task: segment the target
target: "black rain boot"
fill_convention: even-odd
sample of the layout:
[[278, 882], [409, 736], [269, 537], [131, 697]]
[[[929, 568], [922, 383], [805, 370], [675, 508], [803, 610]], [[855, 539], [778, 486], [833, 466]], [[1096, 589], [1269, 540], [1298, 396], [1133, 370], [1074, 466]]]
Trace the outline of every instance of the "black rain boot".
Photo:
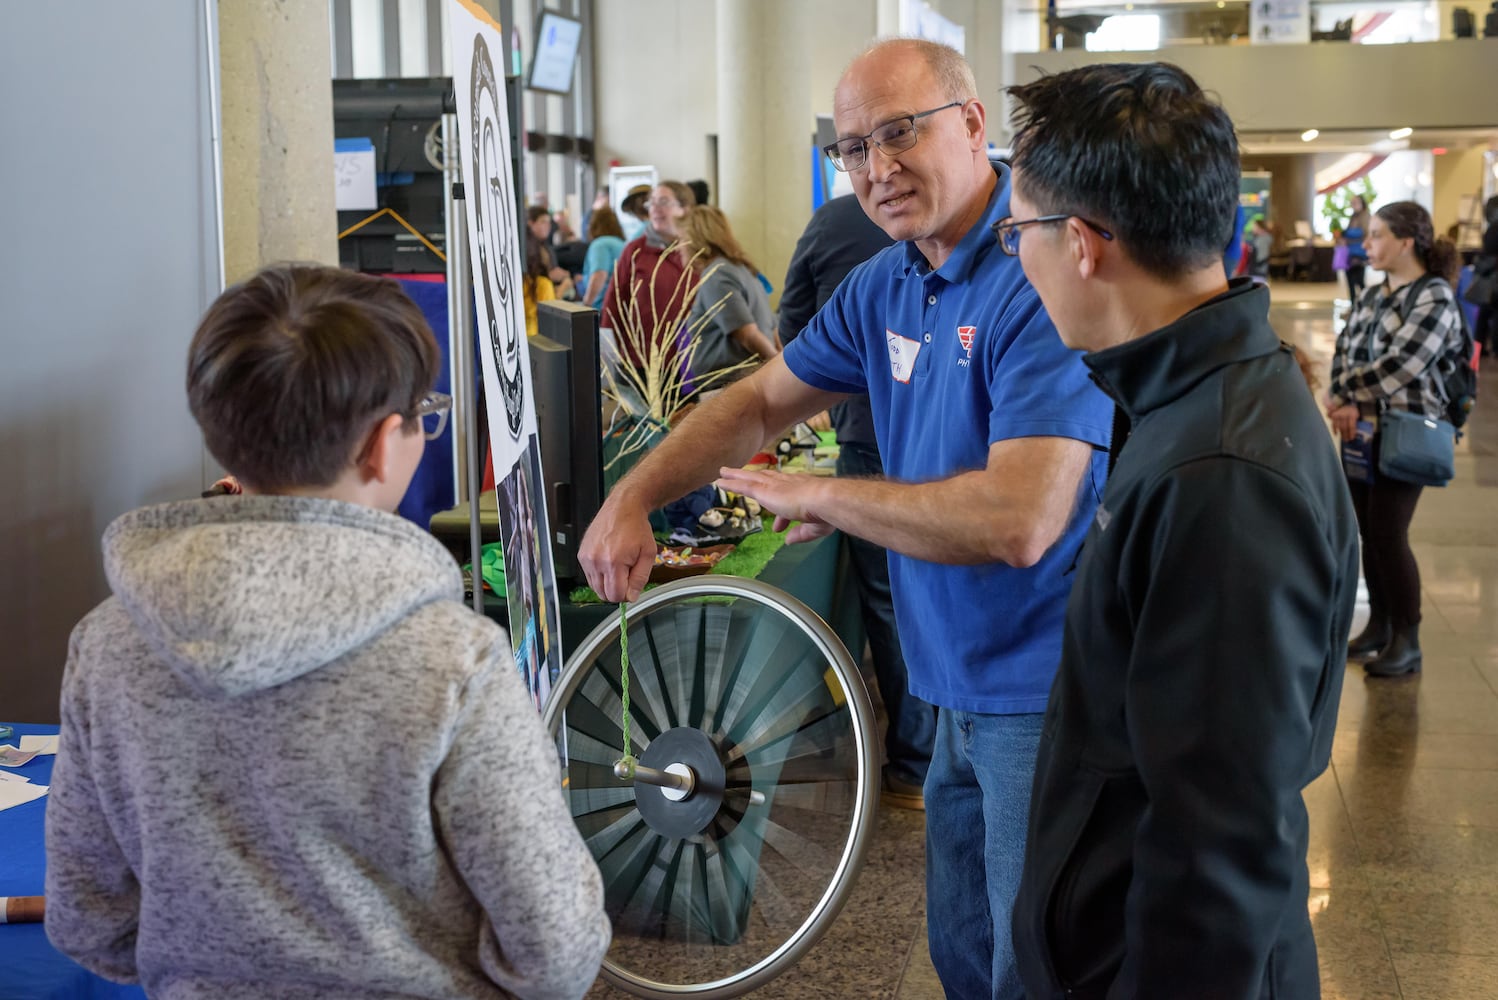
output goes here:
[[1389, 623], [1371, 616], [1366, 626], [1358, 635], [1349, 641], [1347, 655], [1349, 659], [1366, 659], [1377, 654], [1388, 645], [1393, 636], [1393, 631]]
[[1422, 669], [1422, 656], [1418, 641], [1418, 624], [1394, 631], [1393, 638], [1385, 649], [1364, 665], [1366, 675], [1373, 677], [1395, 677], [1418, 672]]

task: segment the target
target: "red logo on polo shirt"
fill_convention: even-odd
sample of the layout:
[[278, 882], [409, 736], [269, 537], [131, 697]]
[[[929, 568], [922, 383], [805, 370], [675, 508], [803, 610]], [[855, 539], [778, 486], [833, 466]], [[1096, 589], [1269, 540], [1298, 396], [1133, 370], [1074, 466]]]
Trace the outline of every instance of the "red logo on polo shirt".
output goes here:
[[967, 353], [967, 356], [970, 360], [972, 346], [975, 338], [976, 330], [976, 326], [958, 326], [957, 331], [959, 340], [962, 347]]

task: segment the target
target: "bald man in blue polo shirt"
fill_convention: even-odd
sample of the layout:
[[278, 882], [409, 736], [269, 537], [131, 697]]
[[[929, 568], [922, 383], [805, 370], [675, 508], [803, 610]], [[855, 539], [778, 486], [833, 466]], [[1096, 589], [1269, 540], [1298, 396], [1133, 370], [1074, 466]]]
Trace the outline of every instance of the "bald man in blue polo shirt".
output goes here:
[[[783, 354], [702, 406], [615, 487], [585, 538], [580, 558], [590, 582], [605, 600], [635, 599], [647, 581], [655, 551], [647, 513], [715, 478], [777, 512], [777, 527], [798, 520], [788, 540], [805, 541], [839, 529], [889, 548], [892, 589], [913, 694], [939, 707], [937, 741], [926, 782], [930, 954], [949, 997], [1024, 997], [1014, 962], [1009, 918], [1021, 872], [1030, 788], [1043, 711], [1059, 657], [1070, 574], [1104, 482], [1111, 417], [1109, 401], [1089, 381], [1079, 355], [1064, 347], [1016, 261], [1002, 253], [991, 227], [1008, 216], [1008, 170], [986, 159], [985, 108], [976, 100], [972, 71], [954, 49], [904, 38], [877, 44], [849, 65], [834, 94], [834, 119], [840, 139], [826, 150], [837, 167], [848, 172], [863, 210], [898, 243], [855, 270]], [[869, 394], [887, 478], [829, 479], [736, 469], [781, 428], [864, 390]]]

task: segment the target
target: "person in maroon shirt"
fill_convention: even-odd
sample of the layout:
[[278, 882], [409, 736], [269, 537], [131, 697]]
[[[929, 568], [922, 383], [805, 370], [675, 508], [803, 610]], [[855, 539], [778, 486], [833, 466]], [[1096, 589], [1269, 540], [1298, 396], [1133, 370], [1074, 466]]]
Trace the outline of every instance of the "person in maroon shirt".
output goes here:
[[644, 234], [626, 244], [616, 266], [615, 280], [611, 282], [603, 303], [601, 327], [611, 330], [622, 361], [639, 368], [646, 365], [651, 349], [659, 346], [674, 354], [677, 344], [659, 344], [663, 329], [675, 318], [685, 318], [697, 285], [688, 271], [686, 260], [676, 246], [679, 222], [696, 202], [691, 189], [681, 182], [666, 180], [655, 186], [648, 203], [649, 219]]

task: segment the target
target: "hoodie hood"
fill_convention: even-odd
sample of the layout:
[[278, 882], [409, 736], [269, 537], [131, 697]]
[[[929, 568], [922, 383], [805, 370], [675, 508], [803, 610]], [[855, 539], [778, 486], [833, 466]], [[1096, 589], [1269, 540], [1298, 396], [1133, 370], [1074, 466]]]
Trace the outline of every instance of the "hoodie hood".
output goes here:
[[103, 538], [105, 572], [112, 589], [133, 622], [167, 664], [199, 694], [231, 698], [285, 683], [361, 647], [428, 602], [463, 599], [462, 575], [451, 555], [432, 537], [404, 518], [358, 505], [323, 499], [276, 496], [236, 496], [152, 506], [125, 514], [110, 525]]

